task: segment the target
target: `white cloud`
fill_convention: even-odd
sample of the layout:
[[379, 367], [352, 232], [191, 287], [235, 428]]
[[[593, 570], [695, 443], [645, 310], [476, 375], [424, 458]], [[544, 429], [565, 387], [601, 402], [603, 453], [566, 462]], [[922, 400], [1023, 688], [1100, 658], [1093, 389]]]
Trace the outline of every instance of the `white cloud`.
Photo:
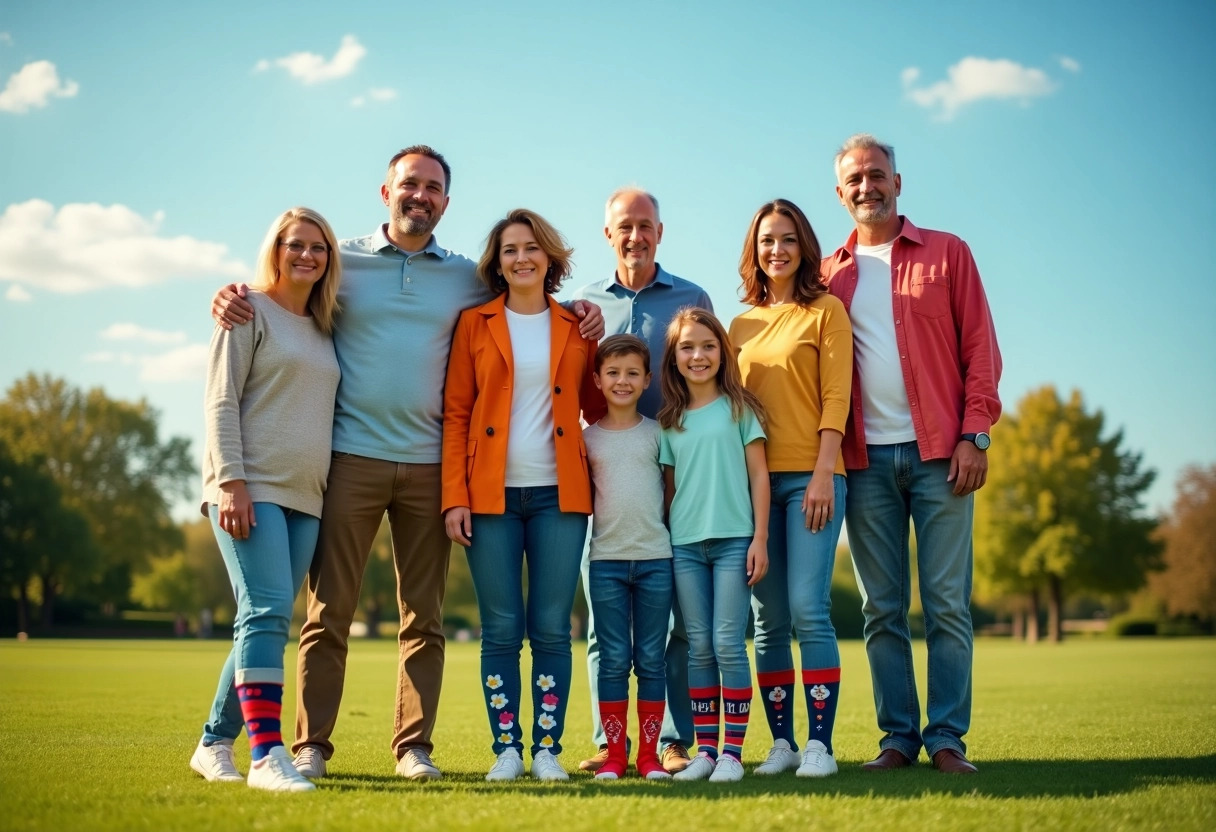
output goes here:
[[371, 88], [366, 93], [353, 97], [350, 103], [352, 107], [363, 107], [370, 101], [384, 102], [393, 100], [397, 98], [398, 94], [396, 90], [391, 88]]
[[26, 302], [31, 301], [33, 296], [25, 289], [21, 285], [14, 284], [9, 288], [5, 294], [6, 299], [13, 302]]
[[100, 333], [100, 337], [105, 340], [128, 341], [141, 341], [145, 343], [159, 345], [184, 343], [187, 339], [186, 332], [170, 332], [145, 328], [133, 323], [116, 323], [108, 327]]
[[153, 382], [197, 381], [205, 378], [209, 352], [208, 344], [189, 344], [163, 353], [152, 355], [138, 355], [127, 352], [98, 351], [86, 354], [82, 357], [85, 362], [101, 364], [114, 364], [139, 368], [139, 380]]
[[1081, 71], [1081, 64], [1076, 60], [1068, 56], [1061, 56], [1059, 59], [1060, 66], [1064, 69], [1070, 72], [1076, 73]]
[[1015, 100], [1027, 104], [1034, 98], [1048, 95], [1057, 87], [1042, 69], [1026, 67], [1006, 59], [993, 60], [975, 57], [966, 57], [947, 70], [948, 79], [923, 87], [915, 87], [921, 73], [917, 67], [909, 67], [901, 74], [907, 98], [926, 109], [937, 110], [937, 117], [947, 122], [964, 106], [984, 99]]
[[266, 71], [272, 64], [281, 67], [291, 75], [306, 84], [312, 84], [344, 77], [351, 74], [367, 52], [354, 35], [345, 35], [332, 59], [327, 61], [324, 56], [309, 52], [298, 52], [270, 61], [266, 59], [259, 60], [254, 67], [255, 72]]
[[194, 277], [248, 279], [250, 268], [232, 257], [224, 244], [199, 240], [189, 236], [163, 237], [158, 232], [164, 217], [159, 211], [149, 220], [120, 204], [70, 203], [57, 210], [47, 201], [35, 199], [9, 205], [0, 216], [0, 281], [9, 281], [59, 293], [76, 293], [115, 287], [132, 288], [159, 284], [175, 277]]
[[76, 96], [80, 86], [73, 80], [61, 81], [54, 64], [49, 61], [43, 60], [26, 64], [17, 72], [10, 76], [4, 90], [0, 92], [0, 111], [22, 114], [33, 108], [42, 108], [47, 106], [50, 97], [70, 98]]

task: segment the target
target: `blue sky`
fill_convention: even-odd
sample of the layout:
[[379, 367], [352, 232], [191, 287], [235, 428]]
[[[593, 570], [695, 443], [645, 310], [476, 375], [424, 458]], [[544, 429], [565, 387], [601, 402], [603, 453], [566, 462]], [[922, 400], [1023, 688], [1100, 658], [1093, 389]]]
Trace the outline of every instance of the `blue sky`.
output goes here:
[[640, 184], [660, 197], [665, 234], [658, 258], [666, 269], [705, 285], [724, 319], [737, 314], [737, 264], [743, 233], [756, 206], [779, 195], [800, 203], [828, 251], [842, 243], [851, 226], [833, 191], [832, 154], [844, 137], [865, 129], [894, 144], [904, 185], [899, 209], [920, 226], [955, 231], [973, 246], [993, 308], [1005, 362], [1001, 393], [1008, 409], [1038, 384], [1078, 387], [1160, 474], [1149, 503], [1166, 508], [1182, 465], [1216, 461], [1216, 258], [1211, 247], [1216, 160], [1209, 146], [1216, 124], [1216, 5], [1204, 2], [933, 3], [710, 2], [354, 3], [43, 2], [0, 5], [0, 386], [32, 370], [156, 405], [166, 433], [190, 436], [201, 455], [203, 366], [210, 330], [209, 299], [217, 286], [247, 274], [269, 221], [288, 206], [304, 203], [325, 213], [341, 237], [368, 233], [387, 217], [377, 191], [389, 156], [404, 145], [426, 141], [442, 151], [455, 168], [450, 207], [437, 232], [441, 244], [475, 256], [490, 225], [510, 207], [530, 206], [554, 221], [576, 247], [576, 271], [566, 290], [612, 273], [614, 258], [602, 235], [602, 201], [620, 184]]

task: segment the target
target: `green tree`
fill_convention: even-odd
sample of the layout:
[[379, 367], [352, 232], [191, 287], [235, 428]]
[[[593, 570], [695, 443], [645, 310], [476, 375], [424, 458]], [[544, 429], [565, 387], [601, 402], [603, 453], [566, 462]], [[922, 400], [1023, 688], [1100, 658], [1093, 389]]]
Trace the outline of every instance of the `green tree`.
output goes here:
[[42, 469], [39, 458], [27, 463], [19, 462], [13, 457], [6, 443], [0, 439], [0, 583], [17, 599], [18, 631], [28, 631], [30, 620], [31, 585], [41, 606], [41, 625], [47, 628], [53, 626], [55, 601], [65, 586], [76, 586], [80, 579], [95, 572], [97, 553], [86, 522], [78, 512], [64, 505], [57, 485]]
[[1105, 417], [1101, 411], [1087, 412], [1080, 391], [1074, 390], [1065, 402], [1050, 385], [1029, 392], [997, 427], [989, 457], [989, 480], [977, 495], [976, 538], [977, 589], [985, 596], [1020, 595], [1026, 598], [1032, 626], [1036, 623], [1040, 592], [1047, 591], [1049, 639], [1058, 641], [1062, 634], [1062, 609], [1066, 591], [1083, 589], [1103, 593], [1133, 591], [1144, 584], [1148, 572], [1158, 567], [1160, 546], [1151, 537], [1157, 521], [1145, 515], [1142, 498], [1156, 473], [1142, 468], [1142, 455], [1123, 448], [1122, 430], [1105, 437]]
[[1159, 529], [1159, 538], [1164, 544], [1163, 558], [1164, 570], [1150, 577], [1149, 586], [1153, 594], [1163, 602], [1168, 613], [1175, 616], [1191, 616], [1210, 625], [1216, 621], [1216, 464], [1205, 467], [1192, 466], [1184, 470], [1177, 485], [1177, 495], [1170, 514]]
[[158, 413], [144, 401], [133, 403], [109, 398], [100, 388], [85, 391], [69, 386], [65, 380], [31, 374], [13, 384], [0, 404], [0, 438], [8, 443], [14, 459], [19, 463], [38, 464], [58, 486], [64, 505], [84, 517], [100, 556], [90, 589], [99, 601], [125, 602], [132, 573], [145, 565], [150, 556], [168, 553], [181, 545], [181, 534], [168, 512], [172, 497], [189, 495], [188, 484], [195, 474], [186, 437], [173, 437], [162, 443], [158, 435]]
[[147, 570], [135, 575], [130, 596], [146, 608], [178, 613], [195, 622], [202, 609], [210, 609], [216, 620], [229, 621], [235, 616], [235, 602], [229, 578], [217, 546], [210, 521], [206, 517], [180, 525], [184, 545], [169, 556], [151, 558]]

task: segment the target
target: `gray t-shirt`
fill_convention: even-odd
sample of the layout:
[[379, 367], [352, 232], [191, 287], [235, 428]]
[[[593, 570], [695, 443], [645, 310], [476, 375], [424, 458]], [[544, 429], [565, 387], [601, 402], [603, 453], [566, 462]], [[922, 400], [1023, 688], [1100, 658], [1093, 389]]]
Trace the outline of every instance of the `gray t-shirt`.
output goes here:
[[659, 464], [660, 428], [654, 420], [644, 417], [636, 426], [623, 430], [607, 430], [596, 424], [584, 428], [584, 437], [594, 490], [594, 508], [589, 556], [591, 560], [648, 560], [672, 557], [670, 536], [663, 522], [663, 495], [662, 474]]

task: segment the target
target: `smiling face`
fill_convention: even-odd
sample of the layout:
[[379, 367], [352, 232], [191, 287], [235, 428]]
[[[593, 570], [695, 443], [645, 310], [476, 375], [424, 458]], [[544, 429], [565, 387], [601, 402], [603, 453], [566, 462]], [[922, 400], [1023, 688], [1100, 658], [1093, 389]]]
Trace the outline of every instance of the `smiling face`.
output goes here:
[[721, 363], [721, 343], [712, 330], [703, 324], [693, 322], [684, 325], [681, 329], [676, 343], [675, 360], [677, 370], [690, 387], [715, 383]]
[[543, 292], [546, 274], [550, 263], [549, 258], [537, 240], [532, 228], [525, 223], [513, 223], [505, 228], [501, 235], [498, 251], [500, 273], [506, 281], [511, 292], [526, 293]]
[[858, 225], [873, 226], [883, 226], [899, 222], [896, 210], [896, 199], [902, 189], [900, 176], [892, 172], [890, 160], [880, 148], [872, 147], [850, 151], [842, 157], [838, 166], [838, 183], [836, 191], [840, 200]]
[[618, 261], [618, 272], [641, 273], [646, 275], [654, 269], [656, 250], [662, 238], [662, 224], [658, 221], [656, 207], [645, 193], [628, 191], [616, 198], [607, 211], [605, 235], [616, 252]]
[[801, 249], [794, 221], [786, 215], [774, 212], [762, 218], [757, 229], [756, 249], [759, 267], [771, 281], [787, 281], [795, 276], [801, 263]]
[[327, 268], [330, 251], [325, 237], [320, 228], [308, 221], [297, 221], [287, 226], [280, 236], [276, 263], [278, 280], [285, 280], [295, 285], [304, 285], [311, 286], [323, 277]]
[[595, 384], [602, 392], [609, 406], [628, 407], [635, 406], [644, 391], [649, 386], [651, 375], [640, 354], [633, 352], [629, 352], [605, 358], [600, 368], [594, 375]]
[[390, 239], [399, 244], [410, 238], [421, 238], [423, 246], [446, 210], [448, 198], [445, 192], [445, 174], [439, 162], [428, 156], [411, 154], [403, 157], [396, 162], [381, 190], [382, 199], [390, 209]]

